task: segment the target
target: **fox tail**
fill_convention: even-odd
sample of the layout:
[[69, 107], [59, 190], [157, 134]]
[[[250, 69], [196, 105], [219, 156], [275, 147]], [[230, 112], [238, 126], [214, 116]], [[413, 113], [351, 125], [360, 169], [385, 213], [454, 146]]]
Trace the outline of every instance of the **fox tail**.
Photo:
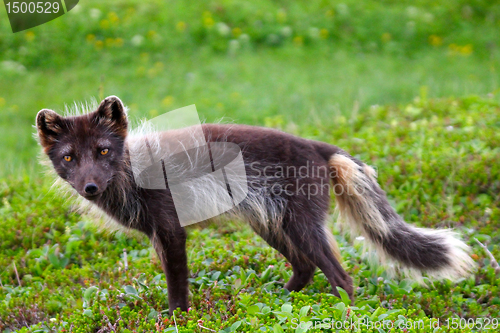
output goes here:
[[402, 218], [396, 213], [387, 200], [385, 193], [378, 185], [374, 169], [350, 156], [346, 152], [341, 151], [330, 157], [329, 161], [337, 204], [340, 219], [348, 224], [349, 228], [361, 235], [377, 248], [379, 254], [400, 264], [404, 270], [413, 273], [426, 273], [431, 277], [439, 279], [448, 278], [453, 280], [468, 275], [475, 265], [468, 253], [469, 247], [455, 236], [457, 235], [449, 230], [434, 230], [414, 227], [404, 222]]

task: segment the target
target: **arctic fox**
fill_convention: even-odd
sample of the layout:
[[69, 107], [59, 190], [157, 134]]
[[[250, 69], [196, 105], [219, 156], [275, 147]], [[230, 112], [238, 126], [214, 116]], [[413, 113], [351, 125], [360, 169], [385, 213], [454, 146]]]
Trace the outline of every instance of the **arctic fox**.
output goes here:
[[[475, 264], [468, 254], [468, 247], [450, 231], [422, 229], [406, 224], [388, 203], [385, 193], [377, 184], [375, 170], [334, 145], [301, 138], [273, 129], [241, 125], [205, 124], [201, 126], [207, 143], [228, 142], [240, 146], [248, 179], [248, 195], [230, 211], [240, 216], [271, 246], [283, 254], [293, 267], [293, 274], [284, 287], [291, 291], [299, 291], [311, 280], [317, 267], [324, 273], [332, 287], [333, 294], [339, 296], [336, 286], [342, 287], [353, 298], [353, 282], [339, 262], [340, 254], [332, 235], [325, 225], [330, 205], [330, 193], [333, 191], [340, 219], [348, 224], [350, 230], [361, 235], [377, 249], [379, 254], [411, 272], [425, 273], [438, 278], [455, 278], [466, 276]], [[187, 233], [180, 223], [168, 184], [166, 189], [148, 189], [140, 186], [134, 178], [130, 156], [131, 137], [128, 133], [128, 120], [125, 107], [119, 98], [111, 96], [104, 99], [96, 110], [82, 115], [64, 117], [51, 110], [44, 109], [38, 112], [36, 123], [39, 141], [58, 175], [73, 187], [79, 195], [91, 202], [120, 224], [141, 231], [149, 237], [160, 259], [167, 281], [170, 314], [177, 308], [188, 310], [188, 269], [185, 245]], [[170, 135], [168, 131], [158, 134], [167, 142]], [[141, 137], [133, 137], [134, 143], [141, 142]]]

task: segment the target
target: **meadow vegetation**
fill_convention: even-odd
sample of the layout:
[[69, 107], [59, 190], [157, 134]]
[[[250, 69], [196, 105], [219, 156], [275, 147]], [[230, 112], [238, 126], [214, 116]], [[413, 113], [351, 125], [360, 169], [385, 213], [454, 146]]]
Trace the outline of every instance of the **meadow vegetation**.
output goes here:
[[[369, 1], [221, 1], [196, 2], [117, 0], [82, 2], [70, 13], [39, 27], [12, 35], [4, 8], [0, 9], [0, 281], [0, 332], [133, 332], [156, 331], [177, 332], [230, 332], [331, 332], [337, 330], [318, 327], [320, 321], [363, 320], [360, 332], [403, 332], [388, 328], [389, 322], [410, 332], [474, 332], [487, 323], [493, 332], [494, 319], [500, 320], [500, 279], [492, 266], [491, 258], [477, 242], [484, 244], [492, 255], [500, 260], [500, 195], [500, 92], [499, 87], [500, 5], [492, 1]], [[384, 267], [371, 263], [372, 252], [363, 252], [364, 240], [342, 235], [332, 221], [331, 227], [342, 250], [344, 266], [357, 285], [355, 305], [331, 295], [328, 282], [320, 270], [302, 293], [287, 293], [282, 287], [293, 271], [284, 258], [236, 220], [222, 224], [196, 225], [189, 228], [190, 311], [169, 318], [165, 278], [148, 240], [132, 232], [113, 233], [97, 227], [90, 217], [74, 212], [74, 202], [61, 196], [36, 162], [39, 148], [32, 136], [35, 113], [44, 107], [64, 111], [64, 104], [114, 94], [127, 104], [133, 122], [193, 103], [206, 121], [236, 122], [273, 127], [308, 138], [334, 143], [378, 169], [379, 181], [396, 210], [410, 223], [427, 228], [455, 228], [472, 248], [472, 256], [479, 266], [472, 276], [457, 283], [425, 281], [425, 286], [399, 276], [390, 276]], [[384, 328], [369, 325], [386, 320]]]

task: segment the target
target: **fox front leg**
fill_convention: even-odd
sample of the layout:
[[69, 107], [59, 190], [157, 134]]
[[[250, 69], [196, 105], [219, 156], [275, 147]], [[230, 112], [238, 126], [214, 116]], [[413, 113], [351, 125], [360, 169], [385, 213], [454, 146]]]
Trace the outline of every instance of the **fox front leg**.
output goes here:
[[187, 236], [185, 230], [180, 225], [173, 231], [169, 230], [164, 232], [159, 231], [155, 232], [152, 238], [152, 242], [160, 259], [163, 270], [166, 276], [168, 293], [169, 309], [170, 316], [172, 316], [175, 309], [179, 308], [183, 311], [188, 311], [188, 272], [186, 248], [186, 242]]

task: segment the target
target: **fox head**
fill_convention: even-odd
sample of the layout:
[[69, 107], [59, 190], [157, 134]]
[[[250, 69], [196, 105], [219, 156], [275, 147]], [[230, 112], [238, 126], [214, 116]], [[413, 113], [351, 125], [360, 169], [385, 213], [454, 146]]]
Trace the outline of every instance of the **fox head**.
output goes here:
[[41, 146], [50, 159], [58, 175], [65, 180], [81, 195], [89, 200], [98, 199], [106, 189], [122, 166], [124, 154], [128, 123], [125, 109], [120, 99], [114, 95], [103, 100], [95, 111], [81, 116], [63, 117], [51, 110], [45, 109], [38, 112], [36, 119], [37, 132]]

